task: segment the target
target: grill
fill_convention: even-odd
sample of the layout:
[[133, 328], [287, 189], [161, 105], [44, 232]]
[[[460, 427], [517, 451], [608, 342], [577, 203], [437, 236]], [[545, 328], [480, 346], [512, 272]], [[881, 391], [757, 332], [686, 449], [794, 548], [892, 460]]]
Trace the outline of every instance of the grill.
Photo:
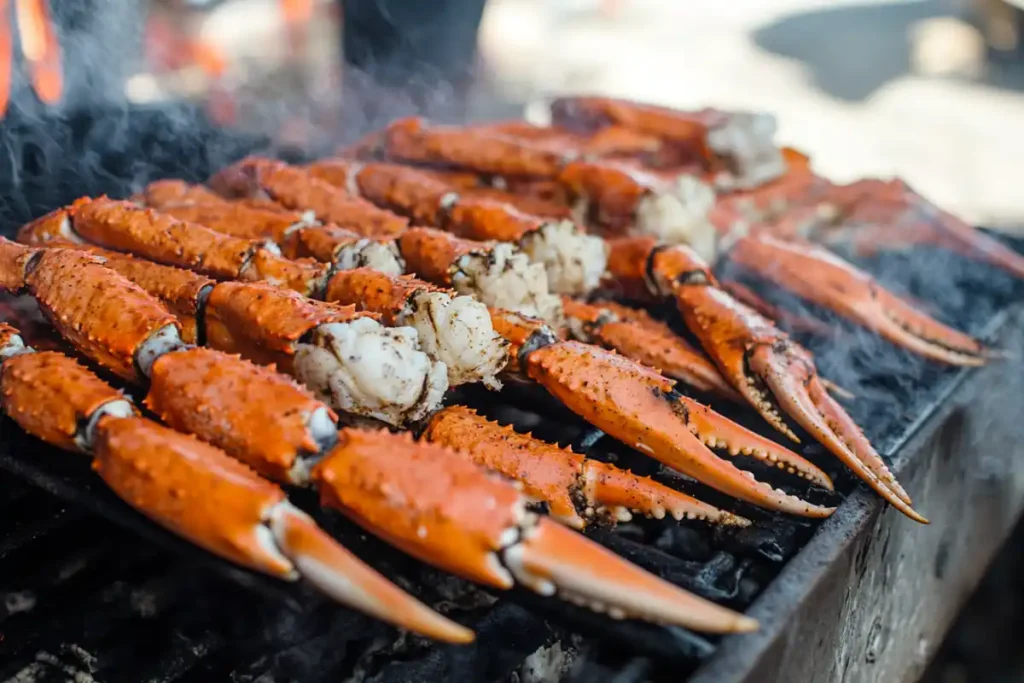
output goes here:
[[[859, 396], [848, 408], [934, 523], [924, 529], [888, 511], [817, 445], [805, 445], [802, 452], [832, 475], [845, 502], [824, 524], [776, 516], [722, 498], [635, 455], [532, 391], [508, 389], [499, 399], [469, 389], [462, 397], [501, 421], [656, 477], [755, 519], [756, 525], [743, 531], [643, 520], [590, 532], [594, 538], [635, 563], [689, 590], [758, 617], [763, 627], [758, 633], [720, 639], [632, 622], [617, 622], [521, 590], [496, 596], [402, 556], [335, 516], [322, 514], [311, 496], [296, 492], [294, 499], [352, 550], [409, 591], [478, 632], [473, 647], [442, 646], [407, 635], [325, 601], [301, 585], [287, 585], [231, 567], [160, 530], [114, 497], [88, 469], [87, 460], [44, 447], [4, 420], [0, 434], [0, 463], [6, 518], [23, 520], [0, 538], [0, 680], [193, 681], [569, 681], [696, 681], [903, 680], [921, 672], [946, 628], [1024, 505], [1024, 474], [1011, 466], [1022, 450], [1012, 437], [1019, 430], [1020, 358], [972, 371], [939, 368], [838, 323], [839, 334], [828, 340], [806, 339], [824, 374]], [[190, 108], [82, 112], [64, 120], [8, 119], [3, 125], [0, 183], [9, 198], [0, 217], [6, 235], [26, 220], [84, 194], [123, 195], [158, 177], [181, 177], [195, 182], [250, 151], [266, 151], [265, 142], [216, 131]], [[891, 286], [924, 301], [942, 301], [938, 317], [1010, 349], [1024, 348], [1023, 287], [1003, 275], [974, 268], [944, 253], [919, 250], [860, 261]], [[761, 429], [748, 412], [716, 406], [736, 421]], [[824, 493], [799, 491], [814, 502], [829, 502]]]

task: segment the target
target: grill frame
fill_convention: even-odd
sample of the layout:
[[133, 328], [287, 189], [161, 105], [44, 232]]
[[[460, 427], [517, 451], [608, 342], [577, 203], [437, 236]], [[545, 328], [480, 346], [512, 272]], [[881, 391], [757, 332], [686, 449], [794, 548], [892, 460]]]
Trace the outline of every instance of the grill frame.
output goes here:
[[[1024, 446], [1019, 441], [1021, 415], [1015, 414], [1024, 380], [1008, 384], [1001, 379], [1024, 376], [1024, 365], [1019, 357], [974, 370], [962, 369], [903, 442], [885, 454], [894, 456], [891, 467], [908, 491], [917, 492], [914, 506], [929, 513], [931, 524], [925, 529], [901, 516], [862, 486], [851, 495], [757, 598], [746, 613], [762, 623], [759, 632], [723, 638], [715, 654], [691, 678], [689, 683], [770, 683], [795, 680], [861, 682], [918, 680], [958, 613], [1024, 511], [1024, 468], [1014, 467], [1024, 455]], [[1018, 304], [997, 315], [986, 331], [1003, 349], [1024, 350], [1024, 305]]]

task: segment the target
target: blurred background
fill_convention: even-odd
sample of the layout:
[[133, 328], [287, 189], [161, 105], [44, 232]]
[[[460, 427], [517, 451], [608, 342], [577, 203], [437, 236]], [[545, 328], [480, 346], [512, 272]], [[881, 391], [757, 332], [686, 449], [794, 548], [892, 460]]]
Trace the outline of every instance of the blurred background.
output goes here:
[[[779, 140], [811, 153], [819, 172], [842, 182], [873, 175], [902, 177], [939, 204], [975, 222], [1013, 230], [1024, 221], [1016, 167], [1024, 156], [1024, 61], [1020, 44], [1021, 10], [1006, 0], [685, 0], [463, 0], [352, 2], [325, 0], [229, 0], [225, 2], [138, 2], [145, 28], [140, 63], [126, 67], [125, 93], [132, 102], [186, 97], [201, 100], [222, 120], [271, 134], [283, 144], [318, 146], [351, 136], [396, 115], [417, 110], [440, 119], [489, 118], [517, 115], [527, 104], [550, 93], [591, 92], [637, 98], [666, 105], [770, 110], [779, 116]], [[123, 11], [107, 10], [110, 24], [130, 24]]]

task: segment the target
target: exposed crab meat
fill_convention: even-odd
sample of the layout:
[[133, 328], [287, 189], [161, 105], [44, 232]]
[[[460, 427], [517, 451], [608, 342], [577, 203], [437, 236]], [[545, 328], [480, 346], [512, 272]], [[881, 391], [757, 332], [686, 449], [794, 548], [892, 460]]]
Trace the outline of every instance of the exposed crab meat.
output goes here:
[[543, 264], [546, 271], [551, 291], [562, 294], [579, 295], [588, 293], [596, 288], [605, 272], [606, 260], [606, 249], [602, 239], [585, 234], [573, 221], [544, 222], [541, 228], [524, 235], [519, 244], [532, 262]]
[[324, 505], [333, 506], [364, 528], [414, 556], [453, 573], [496, 588], [509, 589], [517, 582], [542, 595], [557, 594], [618, 618], [629, 617], [717, 632], [754, 630], [757, 622], [693, 596], [643, 571], [573, 531], [526, 511], [526, 501], [513, 485], [493, 477], [459, 454], [438, 446], [382, 431], [343, 429], [338, 444], [312, 471]]
[[404, 263], [401, 258], [396, 244], [392, 242], [383, 242], [367, 239], [361, 239], [354, 243], [340, 248], [334, 262], [336, 267], [347, 270], [365, 267], [392, 275], [400, 275], [404, 270]]
[[449, 384], [453, 386], [469, 383], [481, 382], [490, 389], [500, 389], [501, 385], [496, 376], [504, 367], [507, 361], [506, 344], [494, 333], [487, 307], [469, 296], [452, 297], [445, 292], [421, 290], [413, 295], [407, 312], [399, 316], [400, 324], [412, 326], [419, 332], [420, 344], [427, 355], [447, 366], [449, 373]]
[[[0, 373], [0, 400], [6, 413], [28, 432], [62, 449], [94, 452], [93, 468], [117, 495], [162, 527], [225, 559], [288, 581], [302, 577], [336, 600], [384, 620], [441, 640], [464, 642], [472, 641], [473, 633], [445, 619], [406, 594], [347, 552], [303, 513], [289, 504], [280, 489], [215, 447], [137, 416], [132, 403], [76, 361], [58, 352], [28, 352], [5, 358]], [[17, 331], [9, 326], [0, 327], [0, 338], [10, 347]], [[227, 411], [227, 432], [242, 425], [234, 421], [242, 413]], [[224, 428], [214, 419], [205, 425], [205, 430]], [[186, 406], [188, 411], [203, 414], [202, 404]], [[195, 353], [195, 349], [176, 353], [179, 361]], [[263, 420], [274, 422], [272, 405]]]
[[424, 228], [411, 228], [399, 237], [399, 247], [410, 271], [434, 283], [452, 287], [461, 294], [474, 296], [487, 305], [516, 311], [525, 315], [542, 318], [559, 327], [562, 315], [560, 299], [549, 290], [546, 272], [542, 265], [530, 262], [526, 255], [509, 243], [486, 243], [458, 238], [439, 230]]
[[486, 254], [465, 254], [454, 262], [455, 272], [451, 275], [452, 286], [460, 293], [477, 296], [485, 305], [512, 310], [542, 319], [556, 325], [561, 321], [561, 306], [559, 298], [553, 295], [549, 289], [546, 273], [542, 265], [530, 262], [526, 256], [507, 243], [498, 243]]
[[300, 344], [295, 353], [294, 368], [296, 378], [336, 409], [377, 419], [392, 425], [400, 425], [421, 419], [439, 407], [448, 386], [446, 365], [442, 362], [433, 361], [418, 347], [418, 333], [410, 327], [386, 328], [370, 318], [360, 318], [347, 323], [329, 323], [316, 327], [309, 343]]
[[491, 388], [500, 388], [496, 375], [504, 369], [508, 359], [507, 343], [494, 332], [487, 308], [476, 300], [407, 276], [397, 277], [369, 269], [361, 268], [336, 273], [329, 282], [325, 294], [327, 301], [354, 306], [359, 310], [379, 314], [386, 325], [409, 325], [418, 331], [421, 347], [427, 355], [447, 365], [449, 386], [456, 386], [467, 383], [480, 382]]

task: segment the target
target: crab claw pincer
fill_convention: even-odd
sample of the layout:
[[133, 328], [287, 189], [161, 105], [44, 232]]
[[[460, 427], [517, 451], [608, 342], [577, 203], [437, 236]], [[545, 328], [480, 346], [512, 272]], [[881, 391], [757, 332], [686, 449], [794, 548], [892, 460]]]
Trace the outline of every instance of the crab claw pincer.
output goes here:
[[890, 342], [933, 360], [954, 365], [981, 366], [993, 354], [975, 339], [937, 321], [885, 289], [869, 275], [822, 248], [809, 243], [783, 240], [765, 234], [740, 238], [731, 247], [729, 253], [730, 262], [756, 273], [804, 299], [833, 311], [881, 336]]
[[342, 429], [337, 445], [312, 471], [325, 505], [332, 506], [371, 532], [413, 556], [442, 569], [494, 588], [509, 589], [517, 582], [542, 595], [559, 595], [615, 618], [636, 618], [717, 633], [749, 631], [758, 627], [753, 620], [692, 595], [640, 569], [575, 532], [551, 520], [526, 511], [526, 500], [512, 484], [494, 477], [468, 459], [441, 446], [412, 440], [409, 435], [356, 429]]
[[492, 309], [495, 329], [516, 348], [519, 368], [568, 408], [609, 435], [668, 466], [726, 494], [768, 509], [810, 517], [828, 517], [834, 509], [813, 505], [754, 479], [751, 474], [718, 457], [706, 444], [744, 454], [781, 466], [825, 488], [833, 488], [830, 480], [820, 469], [796, 454], [732, 422], [674, 390], [674, 382], [655, 371], [614, 352], [576, 341], [559, 341], [541, 322]]
[[722, 290], [704, 262], [687, 246], [653, 247], [648, 258], [647, 283], [664, 294], [673, 296], [688, 327], [725, 375], [769, 423], [794, 440], [799, 440], [784, 421], [782, 412], [792, 418], [899, 510], [918, 522], [928, 521], [910, 507], [911, 500], [853, 420], [829, 394], [817, 374], [811, 355], [770, 322]]
[[455, 405], [444, 409], [433, 416], [422, 437], [432, 443], [448, 446], [481, 466], [519, 482], [527, 495], [547, 504], [552, 517], [572, 528], [580, 530], [594, 517], [601, 516], [613, 521], [629, 521], [634, 511], [660, 520], [668, 515], [677, 520], [700, 519], [723, 525], [748, 526], [749, 520], [714, 507], [650, 479], [540, 440], [489, 420], [467, 407]]

